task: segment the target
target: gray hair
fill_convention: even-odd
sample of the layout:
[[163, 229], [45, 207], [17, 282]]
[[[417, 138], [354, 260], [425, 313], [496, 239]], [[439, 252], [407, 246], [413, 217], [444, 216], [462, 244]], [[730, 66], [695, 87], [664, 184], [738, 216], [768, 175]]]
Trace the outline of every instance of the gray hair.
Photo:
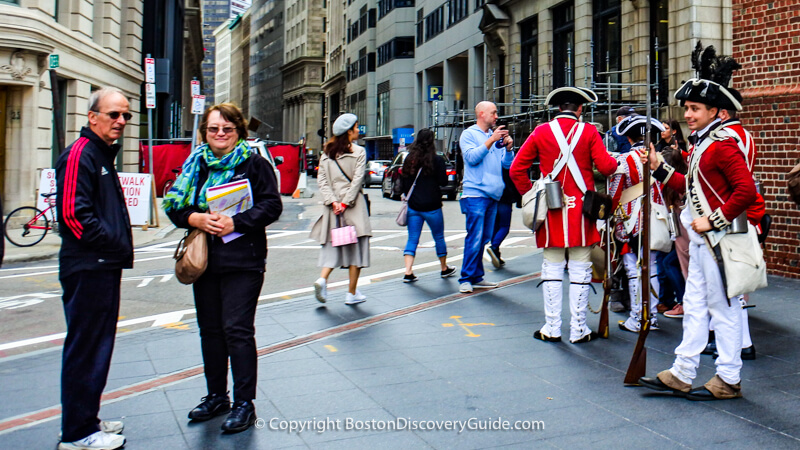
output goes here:
[[98, 109], [99, 102], [104, 98], [112, 94], [117, 93], [123, 96], [127, 101], [127, 97], [120, 89], [113, 87], [104, 87], [92, 92], [89, 98], [88, 103], [88, 111], [99, 112]]

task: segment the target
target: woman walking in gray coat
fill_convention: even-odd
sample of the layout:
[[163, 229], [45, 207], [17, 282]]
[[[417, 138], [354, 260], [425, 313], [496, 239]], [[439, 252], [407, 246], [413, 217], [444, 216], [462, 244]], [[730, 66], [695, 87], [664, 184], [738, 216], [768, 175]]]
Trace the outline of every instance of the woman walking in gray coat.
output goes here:
[[[346, 295], [345, 304], [352, 305], [364, 302], [367, 298], [356, 288], [361, 269], [370, 265], [369, 240], [372, 233], [366, 201], [361, 191], [365, 172], [366, 156], [364, 148], [352, 142], [359, 136], [357, 118], [354, 114], [346, 113], [337, 118], [332, 127], [334, 136], [327, 142], [319, 163], [318, 186], [323, 199], [324, 210], [312, 228], [310, 236], [322, 245], [318, 262], [318, 266], [322, 268], [320, 276], [314, 283], [316, 299], [323, 303], [327, 301], [327, 280], [335, 267], [349, 268], [349, 289]], [[354, 225], [358, 239], [356, 243], [333, 247], [331, 240], [331, 230], [335, 228]]]

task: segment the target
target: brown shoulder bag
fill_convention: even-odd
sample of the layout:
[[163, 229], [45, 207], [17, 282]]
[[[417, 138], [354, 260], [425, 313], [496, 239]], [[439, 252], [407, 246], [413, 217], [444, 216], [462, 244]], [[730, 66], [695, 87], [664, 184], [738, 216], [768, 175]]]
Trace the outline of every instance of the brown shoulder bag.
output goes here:
[[183, 284], [192, 284], [205, 272], [208, 262], [208, 251], [207, 234], [199, 229], [195, 229], [187, 233], [178, 244], [174, 254], [175, 264], [175, 274], [177, 279]]

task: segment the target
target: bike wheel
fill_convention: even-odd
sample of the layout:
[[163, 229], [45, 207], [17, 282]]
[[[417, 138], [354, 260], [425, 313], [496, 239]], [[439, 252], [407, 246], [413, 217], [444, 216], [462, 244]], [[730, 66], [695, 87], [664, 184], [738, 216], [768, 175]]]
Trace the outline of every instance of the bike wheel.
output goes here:
[[49, 221], [41, 211], [34, 207], [25, 206], [16, 209], [7, 216], [4, 230], [6, 238], [14, 245], [20, 247], [29, 247], [34, 245], [41, 241], [47, 233], [49, 226]]
[[167, 180], [164, 184], [164, 186], [162, 192], [162, 198], [165, 197], [173, 185], [175, 180]]

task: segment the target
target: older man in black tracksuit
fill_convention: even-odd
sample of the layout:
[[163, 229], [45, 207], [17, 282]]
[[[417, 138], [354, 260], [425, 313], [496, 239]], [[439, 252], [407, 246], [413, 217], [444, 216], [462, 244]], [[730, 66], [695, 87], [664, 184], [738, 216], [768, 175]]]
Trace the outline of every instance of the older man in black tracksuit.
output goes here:
[[114, 163], [120, 146], [113, 143], [123, 135], [127, 121], [131, 118], [128, 101], [122, 93], [112, 87], [93, 92], [89, 99], [88, 126], [81, 130], [80, 137], [60, 157], [56, 165], [58, 218], [61, 225], [62, 244], [59, 257], [59, 276], [63, 291], [63, 301], [67, 325], [67, 336], [64, 343], [62, 367], [62, 441], [58, 449], [118, 448], [125, 444], [121, 422], [99, 421], [98, 416], [101, 396], [107, 380], [114, 344], [120, 301], [121, 269], [133, 267], [133, 247], [130, 223], [125, 201]]

